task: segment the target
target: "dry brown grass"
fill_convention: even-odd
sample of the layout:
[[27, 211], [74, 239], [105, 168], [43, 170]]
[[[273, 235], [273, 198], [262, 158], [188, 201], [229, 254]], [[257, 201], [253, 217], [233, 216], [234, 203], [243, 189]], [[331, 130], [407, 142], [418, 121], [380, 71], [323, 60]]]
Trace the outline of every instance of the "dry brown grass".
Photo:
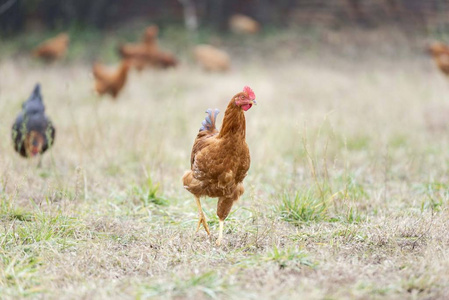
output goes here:
[[[244, 44], [252, 51], [250, 56], [241, 48], [232, 48], [233, 41], [228, 41], [229, 51], [238, 56], [229, 74], [205, 74], [186, 59], [179, 69], [130, 73], [129, 82], [116, 102], [96, 98], [91, 91], [90, 66], [79, 61], [46, 66], [24, 59], [3, 59], [0, 63], [0, 121], [0, 180], [0, 292], [3, 297], [70, 298], [102, 299], [121, 298], [348, 299], [386, 298], [391, 299], [443, 299], [449, 295], [449, 210], [449, 131], [441, 112], [448, 109], [449, 83], [419, 48], [422, 43], [420, 36], [405, 36], [397, 32], [351, 34], [330, 32], [321, 35], [298, 37], [288, 32], [261, 42], [255, 38]], [[215, 246], [218, 223], [215, 215], [216, 201], [202, 200], [214, 236], [210, 239], [202, 232], [195, 234], [197, 211], [192, 196], [182, 188], [180, 177], [189, 166], [190, 149], [206, 109], [217, 107], [223, 111], [230, 97], [245, 85], [254, 88], [259, 105], [247, 112], [247, 138], [252, 157], [252, 166], [245, 182], [246, 192], [225, 223], [225, 241], [222, 247]], [[47, 110], [57, 128], [55, 147], [45, 155], [42, 169], [36, 169], [36, 162], [21, 159], [13, 150], [10, 138], [10, 125], [36, 81], [40, 81]]]

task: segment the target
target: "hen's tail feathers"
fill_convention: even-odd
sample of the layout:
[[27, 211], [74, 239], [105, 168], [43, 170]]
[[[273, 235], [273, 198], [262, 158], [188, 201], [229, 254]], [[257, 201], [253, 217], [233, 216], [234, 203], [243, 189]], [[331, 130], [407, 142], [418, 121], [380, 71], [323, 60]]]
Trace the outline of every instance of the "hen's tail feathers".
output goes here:
[[42, 98], [40, 88], [41, 90], [40, 83], [36, 83], [36, 84], [31, 95], [28, 100], [29, 101], [37, 100], [38, 101], [42, 102]]
[[41, 97], [40, 88], [40, 83], [36, 83], [35, 87], [33, 91], [33, 96], [41, 98], [39, 97]]
[[212, 114], [212, 109], [209, 109], [205, 112], [208, 114], [205, 119], [202, 123], [202, 126], [199, 130], [200, 132], [205, 130], [210, 131], [212, 132], [216, 130], [215, 124], [216, 118], [219, 112], [218, 108], [217, 110], [216, 108]]

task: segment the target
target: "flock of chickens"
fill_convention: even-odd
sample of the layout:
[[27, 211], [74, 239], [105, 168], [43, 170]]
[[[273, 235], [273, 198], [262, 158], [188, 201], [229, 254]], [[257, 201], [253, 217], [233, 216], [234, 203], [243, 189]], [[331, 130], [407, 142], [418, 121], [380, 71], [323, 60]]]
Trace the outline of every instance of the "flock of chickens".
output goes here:
[[[228, 215], [234, 202], [238, 200], [244, 191], [243, 181], [246, 176], [250, 166], [250, 153], [245, 140], [246, 130], [245, 112], [256, 104], [255, 95], [251, 88], [245, 86], [242, 91], [232, 97], [225, 112], [221, 132], [216, 129], [216, 119], [219, 111], [209, 109], [195, 140], [191, 154], [191, 167], [182, 178], [184, 188], [194, 195], [199, 213], [198, 231], [202, 225], [210, 236], [210, 231], [201, 207], [200, 198], [204, 196], [218, 198], [217, 213], [219, 220], [219, 234], [216, 244], [220, 245], [222, 241], [224, 221]], [[158, 27], [154, 25], [146, 29], [141, 43], [120, 45], [119, 51], [123, 59], [117, 70], [111, 71], [99, 64], [94, 64], [93, 69], [95, 80], [95, 89], [100, 95], [109, 94], [116, 98], [125, 84], [128, 71], [131, 67], [141, 70], [147, 67], [167, 68], [175, 66], [179, 63], [173, 54], [159, 49], [157, 41]], [[46, 115], [41, 93], [41, 86], [37, 83], [31, 95], [22, 106], [22, 111], [17, 117], [12, 128], [12, 136], [14, 143], [14, 149], [23, 157], [40, 157], [39, 166], [41, 162], [41, 156], [54, 142], [56, 130], [51, 121]], [[199, 45], [195, 50], [196, 57], [206, 70], [215, 71], [223, 71], [229, 69], [230, 57], [224, 52], [208, 45]], [[63, 57], [67, 49], [69, 41], [67, 34], [61, 34], [56, 37], [43, 43], [33, 51], [34, 55], [49, 60], [53, 60]], [[445, 74], [449, 76], [449, 46], [439, 42], [431, 45], [429, 50], [439, 69]]]
[[[115, 99], [126, 84], [128, 72], [131, 67], [141, 71], [145, 68], [159, 68], [163, 69], [171, 67], [176, 67], [179, 63], [174, 54], [161, 49], [158, 44], [158, 38], [159, 28], [155, 24], [146, 28], [141, 41], [137, 43], [131, 43], [120, 45], [118, 51], [121, 57], [121, 62], [116, 70], [112, 70], [105, 66], [98, 63], [94, 64], [92, 69], [95, 80], [94, 90], [100, 95], [108, 94]], [[230, 57], [226, 52], [211, 45], [197, 45], [193, 51], [196, 60], [206, 71], [219, 72], [227, 71], [230, 67]], [[39, 45], [33, 52], [33, 56], [49, 61], [57, 60], [63, 58], [68, 50], [70, 38], [67, 33], [62, 33]], [[260, 27], [258, 23], [249, 17], [242, 15], [233, 15], [230, 20], [230, 27], [232, 31], [239, 33], [253, 34], [258, 32]]]
[[[246, 132], [246, 124], [244, 112], [249, 110], [256, 103], [254, 91], [246, 85], [242, 91], [232, 97], [225, 112], [221, 131], [218, 131], [215, 124], [218, 111], [206, 110], [207, 115], [194, 142], [191, 154], [191, 167], [182, 178], [184, 188], [194, 195], [199, 210], [199, 219], [197, 232], [202, 224], [209, 235], [211, 234], [201, 207], [200, 198], [205, 196], [218, 198], [217, 213], [219, 220], [219, 236], [216, 243], [220, 245], [222, 241], [224, 221], [228, 215], [234, 202], [244, 193], [243, 181], [250, 167], [250, 156], [248, 147], [245, 140]], [[121, 62], [117, 69], [112, 71], [97, 63], [93, 65], [93, 73], [95, 80], [95, 90], [99, 95], [110, 94], [115, 99], [126, 83], [127, 75], [130, 68], [135, 68], [139, 71], [147, 67], [162, 68], [174, 67], [178, 64], [178, 60], [172, 53], [161, 50], [157, 44], [158, 27], [153, 25], [146, 28], [141, 43], [131, 44], [126, 44], [119, 46], [119, 52], [122, 58]], [[14, 144], [14, 148], [22, 157], [39, 157], [39, 167], [41, 164], [42, 154], [54, 144], [56, 130], [53, 124], [46, 114], [41, 92], [41, 84], [37, 84], [28, 100], [23, 103], [22, 110], [17, 117], [12, 128], [12, 137]], [[229, 56], [224, 52], [209, 45], [198, 45], [195, 50], [196, 59], [208, 71], [224, 71], [228, 69], [230, 64]], [[34, 56], [47, 60], [56, 60], [62, 58], [66, 54], [69, 43], [69, 35], [62, 33], [38, 46], [33, 52]], [[255, 30], [253, 25], [250, 30]], [[237, 18], [237, 22], [243, 21]]]

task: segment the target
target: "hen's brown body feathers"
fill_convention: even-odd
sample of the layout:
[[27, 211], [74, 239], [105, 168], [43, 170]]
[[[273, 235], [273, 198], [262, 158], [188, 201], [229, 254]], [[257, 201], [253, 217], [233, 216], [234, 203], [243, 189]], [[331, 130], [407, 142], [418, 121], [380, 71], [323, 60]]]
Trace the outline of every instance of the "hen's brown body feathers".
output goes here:
[[164, 68], [175, 67], [178, 65], [178, 61], [176, 57], [172, 53], [163, 51], [158, 51], [157, 53], [151, 56], [150, 55], [150, 59], [153, 63], [153, 65], [159, 68]]
[[47, 60], [54, 60], [62, 58], [66, 53], [68, 48], [69, 40], [68, 34], [62, 33], [53, 38], [46, 41], [41, 44], [33, 50], [33, 55]]
[[109, 94], [113, 97], [116, 98], [124, 86], [126, 82], [129, 68], [129, 63], [124, 59], [117, 70], [110, 70], [103, 66], [97, 63], [94, 64], [93, 69], [93, 73], [95, 80], [95, 85], [94, 87], [96, 92], [101, 95], [105, 94]]

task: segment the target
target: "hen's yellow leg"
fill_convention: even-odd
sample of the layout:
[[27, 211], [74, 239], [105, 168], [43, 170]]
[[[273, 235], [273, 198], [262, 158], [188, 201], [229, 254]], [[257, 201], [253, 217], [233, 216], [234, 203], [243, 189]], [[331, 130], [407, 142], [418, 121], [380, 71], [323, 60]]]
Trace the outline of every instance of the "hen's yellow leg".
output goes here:
[[219, 236], [216, 242], [216, 245], [219, 246], [220, 246], [222, 241], [223, 235], [224, 220], [219, 220]]
[[203, 225], [208, 235], [210, 235], [210, 231], [207, 223], [206, 218], [204, 214], [201, 205], [200, 200], [199, 198], [195, 196], [195, 199], [198, 207], [199, 213], [199, 220], [196, 232], [198, 232], [200, 228], [201, 224]]

